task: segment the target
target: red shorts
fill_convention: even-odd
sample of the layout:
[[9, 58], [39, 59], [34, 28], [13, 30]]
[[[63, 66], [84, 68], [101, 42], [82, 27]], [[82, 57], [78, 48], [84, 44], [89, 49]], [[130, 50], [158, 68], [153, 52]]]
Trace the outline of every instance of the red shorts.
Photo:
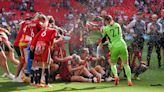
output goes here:
[[38, 42], [37, 42], [34, 55], [34, 61], [48, 62], [49, 62], [51, 54], [50, 56], [50, 48], [47, 44], [40, 42], [42, 43]]
[[65, 81], [71, 81], [71, 75], [67, 68], [67, 66], [66, 62], [62, 62], [60, 68], [59, 67], [60, 71], [60, 74], [61, 78]]
[[71, 74], [67, 72], [60, 72], [60, 77], [61, 75], [62, 80], [67, 81], [71, 81]]
[[60, 74], [61, 78], [63, 81], [71, 81], [71, 77], [65, 76], [61, 76], [61, 72]]

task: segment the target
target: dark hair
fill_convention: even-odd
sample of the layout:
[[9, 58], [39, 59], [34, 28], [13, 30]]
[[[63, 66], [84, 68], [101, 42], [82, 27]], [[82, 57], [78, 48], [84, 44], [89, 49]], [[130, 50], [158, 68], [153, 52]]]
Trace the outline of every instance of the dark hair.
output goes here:
[[49, 20], [50, 25], [52, 23], [54, 23], [54, 21], [51, 17]]
[[104, 20], [109, 21], [111, 21], [113, 19], [111, 15], [106, 15], [108, 16], [104, 16]]
[[29, 17], [24, 20], [29, 20], [33, 19], [33, 17]]

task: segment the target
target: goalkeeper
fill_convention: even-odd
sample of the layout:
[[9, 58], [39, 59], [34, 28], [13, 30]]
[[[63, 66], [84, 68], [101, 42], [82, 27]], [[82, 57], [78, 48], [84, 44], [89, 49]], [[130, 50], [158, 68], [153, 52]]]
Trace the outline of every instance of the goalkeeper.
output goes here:
[[[109, 40], [108, 46], [109, 46], [111, 56], [109, 60], [108, 61], [108, 62], [111, 66], [112, 74], [113, 72], [115, 80], [114, 84], [117, 85], [119, 84], [119, 79], [116, 66], [118, 58], [120, 57], [122, 61], [121, 67], [122, 66], [125, 70], [125, 71], [127, 78], [128, 82], [128, 86], [132, 86], [131, 75], [131, 70], [128, 63], [128, 55], [127, 46], [124, 40], [123, 41], [122, 30], [119, 24], [115, 22], [114, 21], [112, 17], [112, 16], [109, 15], [104, 17], [104, 21], [106, 26], [103, 29], [103, 37], [106, 37], [107, 36]], [[103, 40], [102, 41], [103, 43]]]

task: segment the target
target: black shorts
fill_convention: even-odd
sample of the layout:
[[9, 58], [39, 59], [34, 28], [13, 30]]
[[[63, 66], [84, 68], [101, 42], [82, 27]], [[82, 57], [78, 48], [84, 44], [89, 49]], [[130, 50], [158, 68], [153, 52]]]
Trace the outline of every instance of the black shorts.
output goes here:
[[19, 46], [14, 46], [14, 48], [18, 56], [21, 56], [21, 52]]
[[163, 36], [160, 40], [161, 47], [164, 48], [164, 38]]
[[32, 52], [30, 49], [30, 59], [32, 59], [33, 61], [34, 57], [34, 54], [35, 48]]
[[[0, 43], [0, 46], [3, 51], [7, 51], [8, 53], [9, 49], [3, 42], [1, 45]], [[9, 47], [14, 48], [12, 44], [9, 45], [11, 46]]]
[[[9, 51], [9, 48], [5, 45], [3, 45], [4, 52], [5, 51]], [[14, 48], [12, 44], [9, 45], [11, 46], [9, 47]]]

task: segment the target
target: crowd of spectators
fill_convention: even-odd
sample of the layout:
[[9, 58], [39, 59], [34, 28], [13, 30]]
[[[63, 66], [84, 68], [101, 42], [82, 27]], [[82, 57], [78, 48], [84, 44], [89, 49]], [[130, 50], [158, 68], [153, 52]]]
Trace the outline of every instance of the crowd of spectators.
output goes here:
[[[55, 0], [51, 0], [51, 5], [49, 6], [55, 7], [57, 8], [56, 12], [60, 11], [60, 7], [65, 8], [70, 10], [70, 12], [66, 14], [65, 15], [66, 21], [67, 19], [66, 25], [61, 25], [67, 29], [71, 29], [71, 28], [67, 26], [71, 25], [69, 26], [75, 26], [77, 22], [75, 22], [79, 19], [85, 24], [88, 19], [89, 21], [89, 16], [91, 15], [96, 16], [100, 16], [100, 12], [105, 9], [119, 5], [126, 1], [127, 0], [77, 0], [75, 1], [80, 2], [83, 7], [85, 7], [85, 11], [81, 13], [81, 12], [71, 6], [71, 4], [70, 0], [60, 0], [60, 2], [58, 2]], [[159, 12], [162, 8], [163, 10], [163, 5], [162, 0], [135, 0], [134, 4], [136, 6], [137, 10], [143, 12], [144, 15], [145, 13], [145, 16], [143, 16], [143, 20], [145, 20], [145, 22], [149, 22], [150, 20], [150, 15], [156, 13], [154, 14], [159, 14]], [[14, 13], [9, 11], [7, 13], [3, 7], [0, 12], [0, 26], [6, 28], [15, 34], [17, 32], [18, 26], [19, 21], [10, 21], [10, 18], [7, 16], [9, 15], [13, 15]], [[11, 11], [12, 9], [16, 9], [20, 11], [26, 11], [35, 12], [34, 5], [35, 0], [9, 0], [7, 1], [11, 1], [10, 7]], [[116, 16], [114, 16], [114, 17], [117, 22], [121, 19], [122, 20], [124, 25], [127, 25], [130, 21], [128, 20], [132, 20], [135, 19], [135, 16], [131, 17], [133, 18], [129, 18], [125, 13], [125, 12], [120, 10], [121, 11], [116, 11]], [[55, 22], [58, 23], [59, 20]]]
[[16, 9], [22, 11], [29, 11], [34, 12], [34, 0], [8, 0], [11, 1], [10, 8], [11, 10]]
[[162, 0], [135, 0], [135, 5], [138, 9], [139, 11], [147, 13], [154, 13], [158, 14], [160, 10], [161, 8], [162, 10], [163, 4]]

